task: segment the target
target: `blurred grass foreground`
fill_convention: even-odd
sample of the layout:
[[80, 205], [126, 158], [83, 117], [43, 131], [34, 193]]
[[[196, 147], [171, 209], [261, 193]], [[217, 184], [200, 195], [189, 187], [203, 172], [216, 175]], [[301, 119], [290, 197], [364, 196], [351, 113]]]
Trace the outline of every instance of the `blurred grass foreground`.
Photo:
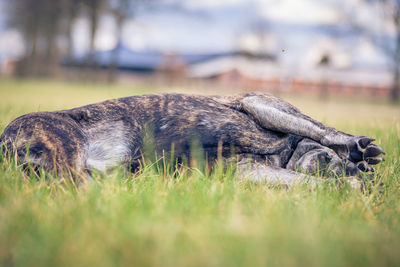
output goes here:
[[[364, 194], [345, 185], [339, 187], [335, 184], [325, 183], [318, 187], [298, 186], [285, 190], [262, 184], [254, 184], [238, 181], [235, 173], [217, 168], [210, 176], [198, 171], [184, 171], [174, 174], [148, 166], [139, 174], [128, 174], [120, 170], [96, 176], [93, 184], [77, 188], [73, 183], [61, 184], [56, 180], [30, 180], [11, 162], [0, 156], [0, 265], [5, 266], [244, 266], [398, 266], [400, 262], [400, 116], [400, 108], [382, 103], [359, 102], [351, 100], [321, 102], [313, 99], [283, 95], [307, 114], [349, 133], [374, 137], [387, 153], [386, 160], [376, 170], [378, 180], [384, 183], [383, 189], [372, 186], [369, 193]], [[149, 88], [145, 90], [123, 86], [105, 86], [32, 80], [28, 81], [0, 80], [0, 131], [18, 115], [34, 111], [63, 109], [111, 98], [163, 90]], [[184, 91], [176, 87], [175, 91]]]

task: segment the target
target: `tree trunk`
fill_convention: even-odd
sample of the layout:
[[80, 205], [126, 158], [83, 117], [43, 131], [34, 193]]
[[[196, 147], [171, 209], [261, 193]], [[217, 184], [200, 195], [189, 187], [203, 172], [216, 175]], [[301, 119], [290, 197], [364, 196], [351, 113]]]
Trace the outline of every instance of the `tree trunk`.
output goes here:
[[51, 30], [49, 30], [46, 35], [46, 50], [45, 59], [43, 62], [45, 65], [43, 69], [44, 75], [50, 77], [54, 77], [56, 74], [58, 66], [58, 51], [55, 40], [56, 38], [56, 32]]
[[391, 101], [395, 103], [399, 103], [400, 101], [400, 91], [399, 93], [400, 87], [400, 68], [399, 63], [398, 61], [393, 71], [394, 73], [394, 77], [390, 95]]
[[96, 33], [98, 25], [98, 10], [94, 8], [93, 8], [90, 13], [91, 13], [90, 18], [90, 33], [89, 52], [89, 63], [92, 64], [93, 64], [94, 59], [95, 45], [95, 41]]
[[74, 17], [71, 15], [69, 15], [67, 19], [66, 32], [67, 43], [66, 54], [68, 61], [70, 61], [70, 63], [73, 59], [73, 42], [72, 29], [74, 21]]
[[116, 79], [119, 60], [119, 53], [121, 48], [122, 40], [122, 29], [123, 23], [125, 19], [123, 15], [119, 14], [120, 15], [116, 15], [117, 25], [116, 33], [117, 39], [117, 44], [115, 48], [112, 52], [109, 65], [108, 76], [108, 80], [110, 83], [114, 83]]
[[399, 93], [400, 87], [400, 10], [396, 10], [394, 14], [394, 22], [396, 29], [396, 39], [394, 55], [393, 60], [394, 60], [393, 65], [393, 82], [390, 95], [391, 101], [395, 103], [399, 103], [400, 101], [400, 91]]
[[90, 67], [94, 68], [95, 66], [95, 61], [94, 57], [95, 49], [96, 34], [98, 25], [99, 24], [100, 2], [99, 0], [92, 0], [90, 5], [89, 8], [90, 31], [89, 50], [89, 55], [88, 62]]
[[25, 57], [22, 63], [23, 66], [19, 66], [18, 75], [23, 76], [21, 77], [28, 76], [37, 75], [37, 67], [38, 69], [37, 62], [37, 44], [38, 36], [36, 28], [31, 31], [27, 31], [25, 35], [27, 38], [26, 44], [30, 44], [29, 46], [27, 45], [27, 49], [25, 55]]
[[92, 0], [89, 9], [90, 30], [89, 51], [87, 62], [88, 70], [88, 75], [90, 79], [95, 80], [96, 80], [96, 77], [95, 77], [97, 69], [97, 64], [95, 60], [95, 39], [99, 21], [100, 5], [100, 0]]

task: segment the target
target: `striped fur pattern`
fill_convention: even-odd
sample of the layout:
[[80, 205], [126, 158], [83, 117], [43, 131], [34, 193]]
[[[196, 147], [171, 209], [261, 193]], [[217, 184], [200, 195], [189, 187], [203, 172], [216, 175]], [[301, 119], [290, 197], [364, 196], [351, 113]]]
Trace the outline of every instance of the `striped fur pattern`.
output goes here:
[[120, 164], [131, 167], [133, 171], [139, 167], [148, 147], [146, 136], [151, 136], [153, 153], [157, 151], [159, 155], [173, 155], [179, 161], [190, 160], [194, 139], [200, 146], [204, 157], [212, 163], [217, 157], [244, 159], [251, 157], [253, 163], [285, 170], [305, 169], [311, 173], [322, 167], [325, 171], [340, 174], [346, 166], [347, 175], [356, 175], [361, 171], [372, 171], [371, 165], [376, 164], [383, 160], [383, 149], [371, 143], [374, 139], [349, 135], [327, 126], [310, 118], [285, 101], [266, 93], [252, 93], [232, 96], [207, 96], [176, 94], [159, 94], [135, 96], [111, 100], [67, 110], [32, 113], [17, 118], [8, 125], [1, 136], [2, 143], [8, 152], [16, 153], [21, 163], [28, 163], [42, 167], [48, 170], [74, 170], [74, 172], [84, 172], [94, 169], [103, 171]]

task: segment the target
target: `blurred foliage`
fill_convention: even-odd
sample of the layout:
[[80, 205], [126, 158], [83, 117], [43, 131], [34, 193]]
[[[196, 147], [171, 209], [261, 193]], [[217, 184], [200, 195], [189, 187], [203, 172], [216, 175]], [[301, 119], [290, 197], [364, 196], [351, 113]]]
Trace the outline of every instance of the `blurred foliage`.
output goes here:
[[[89, 48], [84, 65], [89, 73], [96, 71], [98, 67], [94, 58], [96, 35], [98, 31], [101, 17], [105, 14], [113, 16], [116, 23], [115, 37], [117, 41], [117, 45], [121, 44], [121, 34], [123, 25], [128, 18], [132, 19], [140, 7], [159, 0], [36, 0], [15, 0], [6, 2], [9, 25], [18, 28], [24, 39], [26, 51], [23, 58], [18, 61], [16, 73], [20, 76], [46, 76], [55, 77], [60, 70], [61, 57], [65, 62], [71, 62], [73, 57], [73, 36], [72, 31], [75, 21], [80, 17], [86, 18], [89, 23]], [[396, 0], [361, 0], [371, 3], [376, 2], [379, 6], [385, 22], [389, 22], [394, 30], [394, 39], [386, 36], [379, 36], [379, 33], [367, 34], [383, 48], [391, 62], [393, 77], [390, 98], [393, 102], [400, 102], [400, 2]], [[113, 82], [116, 78], [116, 73], [118, 65], [118, 57], [119, 49], [114, 49], [111, 61], [108, 67], [108, 81]], [[262, 35], [269, 30], [264, 24], [255, 23], [253, 27], [255, 32]], [[345, 19], [354, 24], [354, 29], [367, 32], [369, 31], [353, 21], [353, 16], [348, 15]], [[172, 5], [179, 10], [180, 1], [171, 1]], [[388, 42], [391, 38], [394, 42]]]
[[[89, 43], [89, 51], [86, 64], [90, 67], [95, 67], [93, 56], [95, 49], [95, 40], [98, 29], [101, 16], [105, 14], [110, 14], [115, 18], [117, 27], [116, 34], [118, 42], [121, 40], [121, 29], [124, 22], [128, 17], [132, 17], [138, 6], [142, 5], [155, 0], [59, 0], [55, 1], [51, 0], [14, 0], [7, 3], [9, 25], [17, 28], [22, 34], [24, 38], [26, 51], [24, 57], [18, 65], [17, 73], [21, 76], [55, 76], [58, 69], [61, 56], [66, 60], [70, 60], [73, 56], [73, 42], [72, 29], [75, 22], [78, 17], [82, 16], [87, 18], [90, 26]], [[117, 65], [116, 56], [114, 56], [113, 66]]]

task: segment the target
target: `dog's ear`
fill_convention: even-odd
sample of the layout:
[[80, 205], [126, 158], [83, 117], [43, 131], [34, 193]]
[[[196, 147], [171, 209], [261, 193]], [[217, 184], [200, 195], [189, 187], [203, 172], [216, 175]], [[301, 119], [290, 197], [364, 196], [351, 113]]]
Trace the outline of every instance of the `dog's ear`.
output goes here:
[[88, 119], [87, 113], [84, 111], [74, 111], [72, 110], [67, 113], [69, 117], [73, 119], [74, 121], [78, 123], [83, 121], [87, 121]]

